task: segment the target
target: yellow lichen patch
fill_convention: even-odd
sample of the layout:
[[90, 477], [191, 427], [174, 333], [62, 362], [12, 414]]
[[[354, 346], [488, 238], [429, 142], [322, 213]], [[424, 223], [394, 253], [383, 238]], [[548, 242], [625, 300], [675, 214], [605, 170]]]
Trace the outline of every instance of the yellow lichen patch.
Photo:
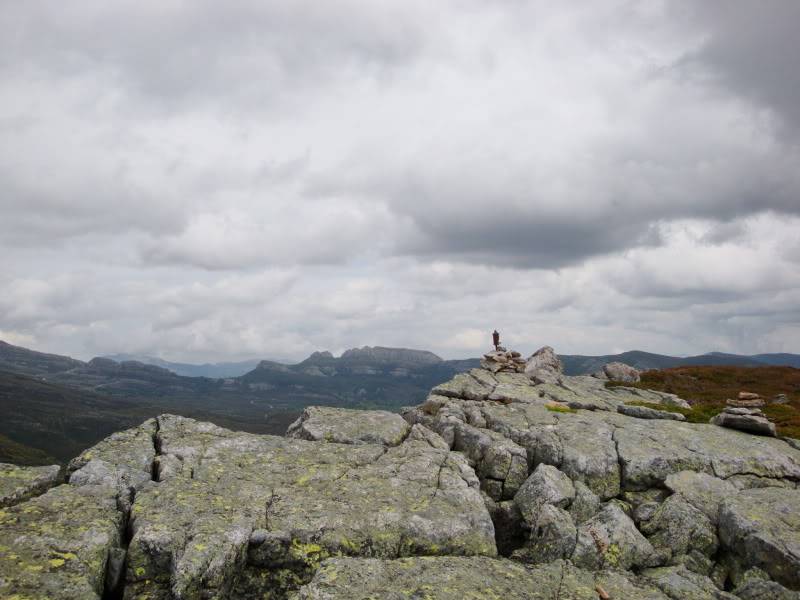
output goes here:
[[201, 543], [196, 543], [198, 544], [194, 544], [195, 551], [196, 550], [201, 552], [207, 549], [207, 546]]
[[323, 559], [330, 557], [323, 547], [315, 543], [304, 543], [297, 539], [293, 539], [289, 552], [293, 558], [301, 560], [311, 566], [317, 566]]
[[58, 551], [52, 553], [57, 556], [66, 560], [73, 560], [77, 559], [77, 555], [71, 552], [56, 552]]
[[55, 568], [59, 568], [65, 564], [65, 560], [61, 558], [55, 558], [48, 561], [51, 567]]
[[26, 566], [26, 569], [30, 571], [37, 572], [41, 571], [45, 568], [41, 565], [30, 565]]
[[614, 567], [618, 566], [621, 552], [620, 547], [616, 544], [610, 544], [603, 556], [606, 564], [610, 566]]

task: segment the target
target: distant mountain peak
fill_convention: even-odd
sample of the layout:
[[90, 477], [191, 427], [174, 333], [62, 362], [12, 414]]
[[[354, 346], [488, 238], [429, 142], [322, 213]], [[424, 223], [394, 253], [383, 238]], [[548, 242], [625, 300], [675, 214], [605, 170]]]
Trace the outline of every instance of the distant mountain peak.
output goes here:
[[417, 366], [441, 363], [443, 359], [430, 351], [401, 348], [396, 348], [377, 346], [372, 347], [368, 346], [363, 347], [350, 349], [344, 352], [341, 357], [341, 361], [352, 361], [361, 360], [376, 363], [381, 363], [404, 364], [411, 366]]

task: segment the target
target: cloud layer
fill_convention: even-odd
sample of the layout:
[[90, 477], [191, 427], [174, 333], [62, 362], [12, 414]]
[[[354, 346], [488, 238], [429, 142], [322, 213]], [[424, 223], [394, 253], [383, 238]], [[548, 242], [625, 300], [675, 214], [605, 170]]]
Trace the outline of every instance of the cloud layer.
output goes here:
[[800, 16], [793, 0], [756, 8], [750, 2], [731, 2], [723, 15], [702, 2], [616, 1], [553, 4], [456, 0], [435, 3], [344, 0], [323, 5], [310, 2], [76, 3], [56, 10], [35, 0], [5, 9], [0, 17], [0, 266], [0, 338], [82, 357], [119, 351], [148, 352], [180, 360], [214, 360], [255, 356], [301, 357], [312, 350], [379, 344], [428, 348], [447, 356], [475, 355], [494, 327], [527, 352], [547, 342], [563, 352], [599, 353], [636, 348], [673, 353], [799, 351], [800, 247], [800, 82], [792, 61], [800, 50], [792, 25]]

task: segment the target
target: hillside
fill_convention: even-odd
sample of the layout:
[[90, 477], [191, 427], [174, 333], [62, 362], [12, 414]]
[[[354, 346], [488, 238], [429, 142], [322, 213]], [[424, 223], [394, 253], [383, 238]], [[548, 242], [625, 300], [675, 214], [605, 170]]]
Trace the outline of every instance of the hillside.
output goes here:
[[[430, 388], [478, 365], [478, 359], [444, 360], [430, 352], [398, 348], [366, 347], [350, 350], [337, 357], [328, 352], [317, 352], [295, 365], [263, 360], [253, 369], [235, 378], [185, 377], [159, 366], [132, 360], [119, 362], [103, 357], [86, 362], [0, 343], [0, 362], [6, 372], [2, 376], [5, 397], [4, 420], [0, 433], [8, 437], [6, 456], [22, 457], [14, 461], [32, 463], [46, 460], [41, 453], [63, 460], [113, 431], [159, 412], [171, 412], [254, 433], [281, 433], [308, 405], [393, 410], [423, 402]], [[592, 372], [609, 361], [620, 360], [645, 369], [672, 367], [682, 361], [723, 361], [751, 364], [751, 358], [717, 354], [683, 359], [636, 351], [600, 357], [562, 355], [566, 374]], [[770, 360], [789, 361], [794, 355], [769, 355]], [[85, 402], [90, 402], [92, 408], [86, 412]], [[12, 449], [11, 443], [22, 444]]]
[[157, 366], [169, 370], [178, 375], [189, 377], [226, 378], [236, 377], [254, 369], [261, 360], [256, 359], [234, 362], [229, 362], [194, 364], [169, 361], [146, 355], [124, 354], [115, 354], [102, 357], [111, 359], [118, 363], [132, 361]]

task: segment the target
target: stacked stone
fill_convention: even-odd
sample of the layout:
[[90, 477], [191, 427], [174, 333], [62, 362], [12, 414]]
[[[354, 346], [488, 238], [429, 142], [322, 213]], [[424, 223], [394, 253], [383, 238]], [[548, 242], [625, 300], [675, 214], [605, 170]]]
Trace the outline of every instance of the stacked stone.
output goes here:
[[727, 399], [726, 403], [728, 407], [739, 408], [754, 408], [752, 409], [762, 408], [766, 402], [759, 394], [745, 391], [740, 391], [737, 399]]
[[504, 372], [521, 373], [525, 371], [526, 361], [518, 351], [508, 351], [501, 347], [500, 349], [484, 354], [481, 360], [481, 367], [490, 371], [493, 373]]
[[774, 423], [770, 422], [761, 409], [765, 404], [765, 400], [756, 393], [741, 391], [736, 399], [728, 399], [726, 408], [722, 412], [711, 419], [711, 423], [720, 426], [772, 437], [776, 437], [776, 429]]

